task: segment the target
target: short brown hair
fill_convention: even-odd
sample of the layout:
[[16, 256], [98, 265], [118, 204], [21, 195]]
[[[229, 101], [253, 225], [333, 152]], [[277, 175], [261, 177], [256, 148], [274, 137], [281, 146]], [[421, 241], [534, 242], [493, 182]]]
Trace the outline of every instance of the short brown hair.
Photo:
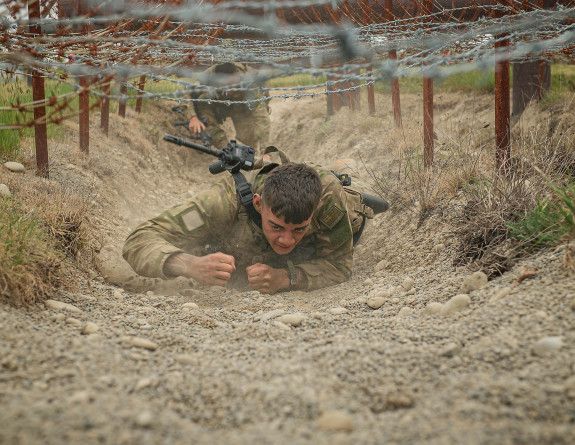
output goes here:
[[317, 171], [313, 168], [305, 164], [289, 162], [274, 168], [265, 179], [263, 186], [262, 197], [263, 205], [271, 209], [274, 215], [283, 217], [286, 223], [299, 224], [311, 217], [318, 205], [321, 197], [323, 187]]

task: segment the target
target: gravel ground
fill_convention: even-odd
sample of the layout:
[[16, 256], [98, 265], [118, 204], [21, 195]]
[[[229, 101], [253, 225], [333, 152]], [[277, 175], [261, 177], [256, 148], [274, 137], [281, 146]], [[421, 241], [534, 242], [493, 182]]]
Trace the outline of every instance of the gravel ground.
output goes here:
[[[74, 138], [55, 151], [53, 180], [72, 183], [80, 179], [97, 184], [92, 222], [103, 236], [98, 271], [75, 292], [58, 292], [31, 311], [0, 305], [0, 443], [26, 444], [99, 443], [122, 444], [228, 443], [239, 444], [377, 444], [381, 443], [470, 444], [575, 444], [575, 280], [564, 273], [565, 246], [523, 259], [510, 271], [493, 280], [452, 264], [455, 244], [445, 218], [434, 215], [419, 225], [412, 209], [393, 209], [373, 220], [356, 251], [354, 276], [348, 282], [318, 291], [282, 293], [270, 296], [230, 289], [200, 287], [184, 279], [168, 283], [134, 277], [119, 257], [122, 241], [136, 223], [199, 188], [208, 177], [197, 168], [210, 162], [205, 156], [175, 150], [150, 137], [137, 140], [141, 127], [159, 132], [170, 116], [159, 109], [149, 113], [154, 125], [139, 116], [128, 116], [128, 126], [115, 122], [110, 142], [94, 130], [90, 163], [75, 161]], [[304, 155], [302, 146], [315, 134], [318, 161], [357, 153], [390, 170], [396, 162], [384, 146], [394, 140], [359, 135], [376, 129], [355, 128], [343, 144], [322, 136], [324, 105], [317, 100], [303, 103], [306, 113], [296, 113], [287, 102], [273, 103], [274, 136], [295, 159]], [[346, 130], [337, 126], [350, 118], [342, 115], [331, 128], [342, 141]], [[404, 110], [410, 111], [409, 97], [402, 97]], [[385, 141], [373, 145], [373, 152], [365, 151], [372, 140]], [[482, 127], [482, 116], [469, 116]], [[297, 126], [308, 121], [310, 132]]]

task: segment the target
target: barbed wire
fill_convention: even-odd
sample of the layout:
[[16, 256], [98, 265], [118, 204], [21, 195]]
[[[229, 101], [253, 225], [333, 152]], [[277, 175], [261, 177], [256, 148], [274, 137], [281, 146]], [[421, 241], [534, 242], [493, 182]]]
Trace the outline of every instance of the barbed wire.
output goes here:
[[[423, 76], [440, 79], [460, 72], [492, 69], [497, 61], [544, 58], [572, 64], [575, 32], [575, 2], [564, 2], [553, 9], [533, 9], [522, 12], [523, 2], [476, 4], [474, 20], [453, 20], [469, 12], [469, 5], [441, 9], [432, 13], [375, 23], [381, 13], [372, 8], [361, 23], [353, 22], [351, 13], [336, 24], [327, 17], [315, 23], [289, 23], [281, 20], [282, 12], [314, 8], [333, 11], [351, 2], [327, 1], [218, 2], [179, 6], [154, 3], [125, 9], [126, 2], [98, 2], [101, 14], [55, 19], [53, 9], [45, 14], [48, 18], [27, 20], [19, 15], [23, 2], [6, 1], [14, 20], [0, 20], [0, 72], [37, 72], [49, 79], [65, 84], [75, 95], [85, 90], [77, 81], [83, 76], [96, 79], [89, 90], [95, 97], [125, 100], [133, 98], [134, 93], [147, 100], [168, 100], [180, 103], [199, 102], [254, 105], [274, 98], [293, 99], [354, 91], [394, 77]], [[223, 81], [214, 75], [204, 78], [200, 74], [207, 66], [230, 61], [244, 63], [257, 69], [242, 76], [235, 82], [224, 85], [227, 92], [243, 94], [243, 99], [223, 100], [215, 96]], [[293, 87], [269, 87], [269, 82], [278, 78], [296, 75], [312, 76], [313, 84]], [[116, 79], [127, 88], [127, 94], [104, 94], [101, 79]], [[167, 86], [164, 91], [148, 91], [130, 83], [128, 79], [143, 76], [155, 84]], [[25, 113], [40, 104], [32, 103], [0, 107]], [[52, 32], [33, 33], [34, 27], [51, 28]], [[504, 49], [496, 48], [497, 44], [504, 41], [510, 44]], [[60, 96], [55, 100], [69, 100], [69, 96]], [[389, 56], [391, 51], [397, 53], [397, 59]]]

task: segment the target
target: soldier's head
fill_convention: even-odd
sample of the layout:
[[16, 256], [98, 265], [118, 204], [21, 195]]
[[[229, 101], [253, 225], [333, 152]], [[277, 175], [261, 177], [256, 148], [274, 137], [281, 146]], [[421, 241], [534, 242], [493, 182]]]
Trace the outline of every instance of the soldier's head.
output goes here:
[[310, 226], [313, 214], [317, 207], [322, 193], [322, 183], [316, 170], [304, 164], [294, 163], [287, 163], [274, 168], [265, 179], [261, 195], [254, 194], [254, 206], [262, 216], [262, 229], [266, 238], [275, 252], [279, 254], [289, 254], [303, 237]]
[[215, 86], [223, 87], [235, 84], [240, 81], [240, 72], [238, 68], [235, 64], [230, 62], [219, 64], [214, 67], [215, 80], [214, 81]]

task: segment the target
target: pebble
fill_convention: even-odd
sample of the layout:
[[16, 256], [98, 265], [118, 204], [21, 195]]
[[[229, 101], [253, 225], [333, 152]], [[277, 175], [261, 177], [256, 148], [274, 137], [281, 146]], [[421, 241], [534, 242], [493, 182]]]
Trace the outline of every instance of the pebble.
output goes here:
[[330, 410], [325, 412], [319, 417], [317, 421], [317, 425], [319, 429], [328, 432], [351, 432], [355, 429], [355, 425], [352, 416], [348, 413], [343, 411], [335, 410]]
[[340, 315], [344, 314], [348, 312], [348, 309], [341, 307], [337, 307], [333, 308], [331, 308], [327, 311], [331, 314], [334, 315]]
[[401, 308], [397, 315], [399, 317], [403, 317], [411, 315], [413, 313], [413, 309], [410, 307], [405, 306]]
[[83, 312], [82, 310], [75, 306], [70, 304], [54, 300], [48, 299], [45, 303], [46, 307], [50, 309], [59, 310], [64, 310], [72, 312], [79, 313]]
[[380, 271], [384, 269], [388, 266], [388, 264], [387, 260], [380, 260], [375, 267], [375, 271]]
[[412, 278], [408, 277], [407, 277], [403, 280], [402, 285], [402, 286], [405, 291], [409, 291], [413, 288], [414, 284], [414, 280]]
[[128, 341], [131, 345], [137, 347], [146, 349], [154, 351], [158, 348], [158, 345], [150, 340], [144, 338], [138, 337], [131, 337]]
[[367, 304], [367, 305], [373, 309], [379, 309], [386, 302], [385, 298], [381, 297], [372, 297], [368, 299]]
[[467, 294], [475, 290], [477, 290], [485, 286], [488, 282], [488, 278], [486, 274], [480, 271], [478, 271], [465, 278], [459, 290], [459, 294]]
[[299, 327], [304, 319], [306, 318], [304, 314], [299, 313], [296, 313], [292, 314], [288, 314], [281, 316], [278, 320], [278, 321], [287, 325], [295, 327]]
[[81, 326], [82, 322], [76, 318], [70, 317], [65, 320], [66, 325], [67, 324], [68, 324], [76, 326]]
[[176, 355], [174, 358], [177, 363], [184, 365], [192, 365], [196, 364], [197, 360], [195, 356], [187, 354], [179, 354], [181, 355]]
[[438, 302], [432, 302], [428, 304], [427, 305], [424, 310], [424, 314], [429, 315], [433, 315], [440, 314], [441, 310], [442, 310], [443, 304], [442, 304]]
[[81, 333], [85, 335], [93, 334], [97, 332], [99, 330], [99, 326], [96, 324], [92, 322], [87, 322], [82, 328], [82, 329]]
[[7, 169], [13, 172], [24, 172], [25, 168], [23, 164], [15, 162], [9, 161], [10, 162], [6, 162], [4, 165]]
[[285, 314], [285, 309], [279, 308], [281, 309], [276, 309], [263, 314], [260, 319], [260, 321], [265, 321], [273, 319]]
[[440, 311], [440, 315], [447, 316], [452, 315], [468, 306], [471, 302], [469, 295], [465, 294], [458, 294], [453, 297], [447, 302], [443, 305]]
[[459, 343], [451, 342], [444, 346], [440, 351], [439, 355], [442, 356], [448, 357], [452, 357], [461, 351], [462, 347]]
[[4, 197], [9, 198], [11, 195], [10, 188], [9, 190], [8, 186], [2, 183], [0, 183], [0, 197]]
[[145, 428], [149, 428], [152, 426], [155, 416], [155, 414], [150, 411], [146, 410], [147, 411], [143, 411], [136, 416], [135, 420], [135, 424], [140, 427]]
[[539, 340], [534, 344], [533, 349], [533, 353], [538, 356], [544, 356], [558, 351], [563, 345], [562, 337], [558, 336], [553, 336], [549, 337], [546, 337]]
[[436, 244], [433, 248], [434, 251], [439, 252], [445, 250], [445, 244], [439, 243], [441, 244]]
[[273, 321], [272, 325], [282, 330], [289, 331], [291, 330], [291, 327], [287, 325], [286, 324], [276, 320], [277, 321]]
[[196, 303], [190, 302], [186, 303], [185, 302], [182, 306], [182, 308], [188, 308], [195, 309], [199, 309], [199, 307]]

